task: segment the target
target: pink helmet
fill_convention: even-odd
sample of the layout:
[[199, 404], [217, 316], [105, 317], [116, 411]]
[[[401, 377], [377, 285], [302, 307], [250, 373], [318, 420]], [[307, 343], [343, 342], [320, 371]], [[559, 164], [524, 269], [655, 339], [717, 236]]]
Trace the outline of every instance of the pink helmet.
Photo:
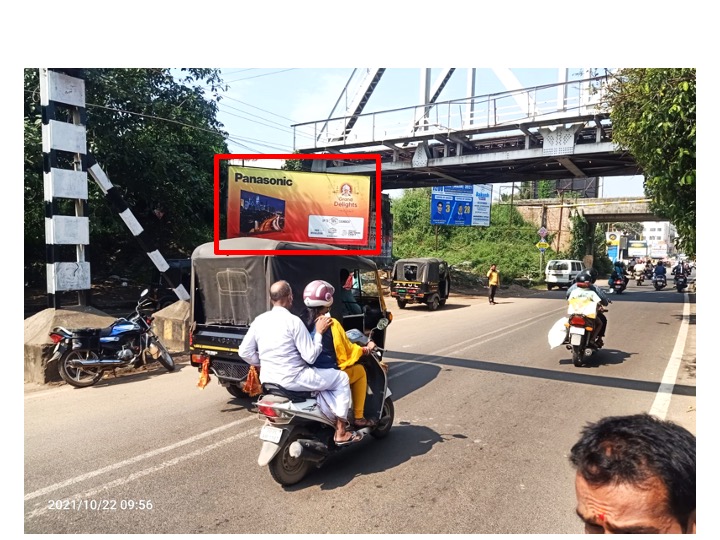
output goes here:
[[328, 307], [332, 305], [333, 301], [334, 287], [329, 283], [323, 280], [314, 280], [305, 287], [303, 294], [304, 304], [309, 307]]

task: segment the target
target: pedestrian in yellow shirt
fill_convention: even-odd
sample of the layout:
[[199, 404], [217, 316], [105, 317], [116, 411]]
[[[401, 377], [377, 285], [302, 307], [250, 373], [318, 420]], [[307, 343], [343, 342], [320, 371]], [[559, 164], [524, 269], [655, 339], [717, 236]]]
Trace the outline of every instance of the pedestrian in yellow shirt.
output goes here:
[[498, 304], [495, 301], [495, 296], [499, 282], [499, 274], [496, 265], [492, 264], [487, 274], [488, 279], [489, 293], [489, 304], [491, 305]]

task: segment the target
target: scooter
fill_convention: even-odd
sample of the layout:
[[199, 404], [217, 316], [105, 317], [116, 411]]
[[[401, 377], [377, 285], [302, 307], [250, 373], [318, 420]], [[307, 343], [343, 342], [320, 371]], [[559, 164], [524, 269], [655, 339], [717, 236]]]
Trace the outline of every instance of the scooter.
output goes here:
[[614, 279], [610, 278], [609, 281], [610, 290], [616, 294], [621, 294], [626, 288], [629, 279], [628, 277], [624, 277], [620, 279]]
[[635, 275], [636, 285], [638, 285], [639, 286], [643, 284], [645, 277], [645, 276], [644, 272], [639, 271], [635, 271]]
[[653, 279], [653, 284], [656, 291], [658, 291], [664, 288], [667, 284], [666, 276], [662, 275], [656, 275]]
[[[263, 441], [257, 463], [261, 466], [268, 466], [271, 477], [282, 486], [294, 485], [304, 479], [313, 467], [319, 468], [334, 453], [344, 450], [346, 446], [338, 446], [334, 441], [335, 423], [320, 412], [314, 392], [292, 391], [283, 388], [279, 385], [264, 383], [263, 393], [255, 404], [258, 410], [258, 418], [265, 421], [258, 437]], [[382, 439], [388, 435], [394, 421], [394, 407], [391, 397], [391, 392], [387, 385], [387, 376], [381, 364], [383, 349], [376, 348], [360, 361], [367, 371], [368, 392], [365, 405], [366, 418], [378, 418], [376, 425], [356, 430], [377, 439]], [[357, 329], [346, 331], [349, 341], [365, 346], [370, 339]], [[382, 317], [375, 328], [382, 330], [389, 324], [389, 320]]]
[[677, 292], [682, 292], [687, 288], [688, 284], [687, 277], [686, 275], [681, 273], [682, 274], [677, 274], [675, 277], [675, 286], [677, 290]]

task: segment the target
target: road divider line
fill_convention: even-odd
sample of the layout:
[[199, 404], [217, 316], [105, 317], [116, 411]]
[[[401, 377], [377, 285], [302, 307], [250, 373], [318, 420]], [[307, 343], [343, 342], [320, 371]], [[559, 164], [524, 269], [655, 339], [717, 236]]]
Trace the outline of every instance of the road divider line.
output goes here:
[[[62, 497], [62, 499], [73, 500], [88, 500], [100, 493], [106, 494], [109, 490], [131, 482], [140, 478], [178, 464], [189, 459], [192, 459], [225, 445], [254, 434], [259, 433], [261, 427], [255, 427], [191, 452], [149, 468], [135, 472], [125, 477], [117, 479], [91, 490], [75, 494], [69, 497]], [[49, 505], [46, 504], [25, 515], [25, 519], [28, 520], [44, 514], [49, 511]]]
[[680, 329], [672, 352], [664, 373], [659, 387], [649, 413], [663, 420], [666, 418], [670, 404], [675, 383], [681, 364], [689, 327], [690, 309], [689, 297], [685, 292], [685, 301], [683, 311], [683, 316]]
[[243, 424], [252, 420], [256, 420], [256, 416], [253, 416], [232, 422], [162, 448], [156, 449], [134, 457], [82, 475], [48, 486], [25, 495], [24, 500], [26, 501], [43, 496], [58, 490], [87, 480], [92, 478], [135, 463], [176, 449], [186, 445], [216, 434], [230, 428]]
[[[530, 323], [539, 320], [552, 317], [556, 311], [566, 311], [567, 307], [563, 306], [562, 308], [553, 310], [502, 328], [486, 333], [481, 336], [477, 336], [456, 344], [450, 347], [444, 347], [432, 353], [419, 355], [412, 365], [407, 368], [403, 367], [392, 373], [389, 378], [404, 375], [409, 372], [413, 371], [429, 363], [435, 363], [431, 358], [447, 354], [456, 354], [469, 348], [481, 345], [525, 327]], [[390, 351], [384, 357], [392, 358], [392, 351]], [[422, 359], [428, 359], [429, 361], [423, 363]], [[460, 348], [455, 348], [460, 345]]]

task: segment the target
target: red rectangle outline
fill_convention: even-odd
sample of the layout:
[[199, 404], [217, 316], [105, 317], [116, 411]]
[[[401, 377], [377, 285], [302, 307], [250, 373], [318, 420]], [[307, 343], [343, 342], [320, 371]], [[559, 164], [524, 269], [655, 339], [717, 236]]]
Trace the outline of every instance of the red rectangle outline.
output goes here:
[[[377, 154], [214, 154], [214, 254], [219, 255], [309, 255], [313, 256], [324, 255], [357, 255], [362, 256], [381, 255], [381, 216], [382, 212], [381, 199], [381, 156]], [[343, 160], [347, 159], [374, 160], [376, 164], [375, 210], [376, 218], [376, 235], [375, 249], [343, 249], [343, 251], [333, 250], [223, 250], [219, 249], [220, 235], [220, 160], [251, 159], [255, 160], [270, 159], [293, 159]]]

